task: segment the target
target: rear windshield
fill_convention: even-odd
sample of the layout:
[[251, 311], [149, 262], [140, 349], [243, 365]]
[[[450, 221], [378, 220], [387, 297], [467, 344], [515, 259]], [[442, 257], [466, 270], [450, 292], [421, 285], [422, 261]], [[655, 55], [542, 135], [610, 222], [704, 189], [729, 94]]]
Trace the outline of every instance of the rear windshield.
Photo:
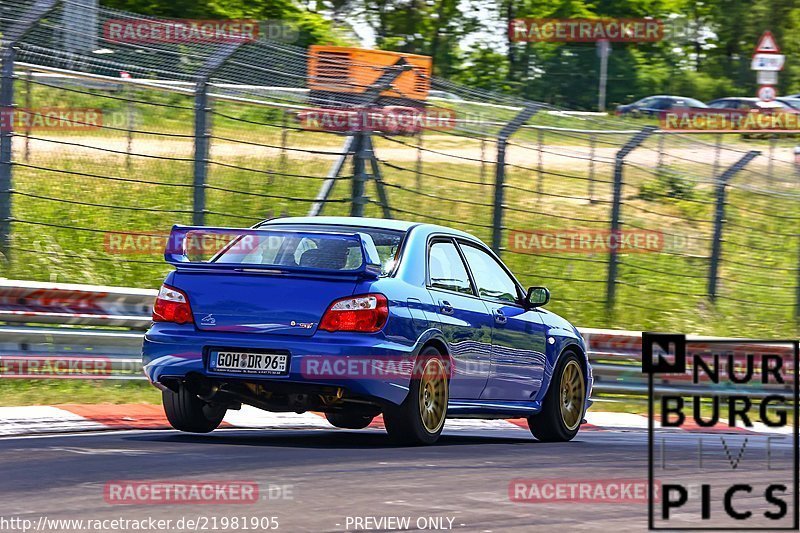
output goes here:
[[[252, 264], [317, 268], [346, 271], [361, 268], [363, 259], [360, 246], [350, 239], [341, 239], [330, 236], [295, 236], [288, 234], [277, 234], [261, 240], [249, 250], [242, 252], [241, 247], [236, 250], [222, 252], [213, 259], [217, 262], [234, 262], [242, 264]], [[288, 229], [315, 232], [331, 231], [345, 233], [364, 233], [370, 235], [380, 256], [382, 275], [391, 271], [405, 232], [370, 228], [346, 226], [279, 224], [263, 224], [257, 228], [281, 230]]]

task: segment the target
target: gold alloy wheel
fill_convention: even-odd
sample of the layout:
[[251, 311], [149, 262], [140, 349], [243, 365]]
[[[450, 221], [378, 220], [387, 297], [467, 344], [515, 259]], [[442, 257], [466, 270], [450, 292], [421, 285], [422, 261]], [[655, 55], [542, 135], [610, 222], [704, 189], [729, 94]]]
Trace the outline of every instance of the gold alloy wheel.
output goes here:
[[426, 361], [419, 383], [419, 407], [421, 420], [426, 431], [433, 434], [439, 431], [444, 424], [448, 401], [448, 389], [444, 366], [441, 360], [437, 358], [431, 358]]
[[560, 399], [561, 413], [562, 419], [568, 430], [572, 431], [578, 427], [581, 421], [582, 414], [585, 401], [585, 384], [581, 367], [578, 362], [570, 359], [567, 363], [562, 373], [560, 389], [561, 391]]

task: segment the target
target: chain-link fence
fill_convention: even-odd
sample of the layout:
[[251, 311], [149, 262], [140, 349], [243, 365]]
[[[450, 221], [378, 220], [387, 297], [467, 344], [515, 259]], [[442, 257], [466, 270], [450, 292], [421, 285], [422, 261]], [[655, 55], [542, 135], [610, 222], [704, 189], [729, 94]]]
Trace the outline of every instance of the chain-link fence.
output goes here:
[[[682, 134], [657, 129], [654, 122], [563, 110], [432, 79], [424, 113], [444, 118], [398, 133], [398, 129], [368, 128], [337, 132], [308, 120], [309, 113], [367, 113], [386, 106], [376, 97], [366, 112], [363, 96], [374, 87], [353, 78], [350, 91], [328, 103], [310, 94], [307, 50], [265, 40], [217, 42], [124, 42], [108, 36], [109, 23], [163, 23], [94, 5], [90, 0], [5, 1], [0, 7], [2, 78], [0, 105], [14, 126], [0, 128], [0, 239], [5, 277], [143, 287], [155, 287], [168, 269], [161, 257], [166, 233], [174, 223], [246, 226], [274, 216], [307, 214], [384, 216], [437, 223], [469, 231], [492, 245], [527, 285], [547, 285], [554, 292], [550, 308], [585, 326], [682, 330], [720, 334], [793, 335], [800, 310], [800, 181], [792, 136], [749, 138], [737, 133]], [[383, 68], [389, 83], [406, 68], [397, 65]]]

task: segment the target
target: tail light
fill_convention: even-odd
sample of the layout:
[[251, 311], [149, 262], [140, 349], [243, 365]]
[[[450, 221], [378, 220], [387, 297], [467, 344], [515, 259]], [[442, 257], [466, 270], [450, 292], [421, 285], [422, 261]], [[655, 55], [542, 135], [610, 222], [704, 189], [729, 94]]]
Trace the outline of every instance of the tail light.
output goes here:
[[369, 294], [360, 296], [344, 298], [334, 301], [327, 309], [320, 322], [319, 329], [330, 332], [343, 331], [372, 333], [380, 330], [386, 323], [389, 312], [387, 298], [381, 294]]
[[158, 294], [154, 305], [152, 319], [156, 322], [171, 322], [180, 324], [189, 323], [193, 323], [193, 314], [187, 297], [185, 293], [179, 290], [162, 284]]

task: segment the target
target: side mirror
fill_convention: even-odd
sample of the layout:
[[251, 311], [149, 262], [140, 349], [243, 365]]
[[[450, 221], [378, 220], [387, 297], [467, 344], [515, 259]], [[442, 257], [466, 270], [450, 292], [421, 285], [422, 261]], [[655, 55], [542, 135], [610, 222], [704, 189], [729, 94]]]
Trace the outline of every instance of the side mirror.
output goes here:
[[529, 308], [537, 308], [546, 305], [550, 299], [550, 291], [545, 287], [530, 287], [527, 292], [526, 297], [526, 303]]

